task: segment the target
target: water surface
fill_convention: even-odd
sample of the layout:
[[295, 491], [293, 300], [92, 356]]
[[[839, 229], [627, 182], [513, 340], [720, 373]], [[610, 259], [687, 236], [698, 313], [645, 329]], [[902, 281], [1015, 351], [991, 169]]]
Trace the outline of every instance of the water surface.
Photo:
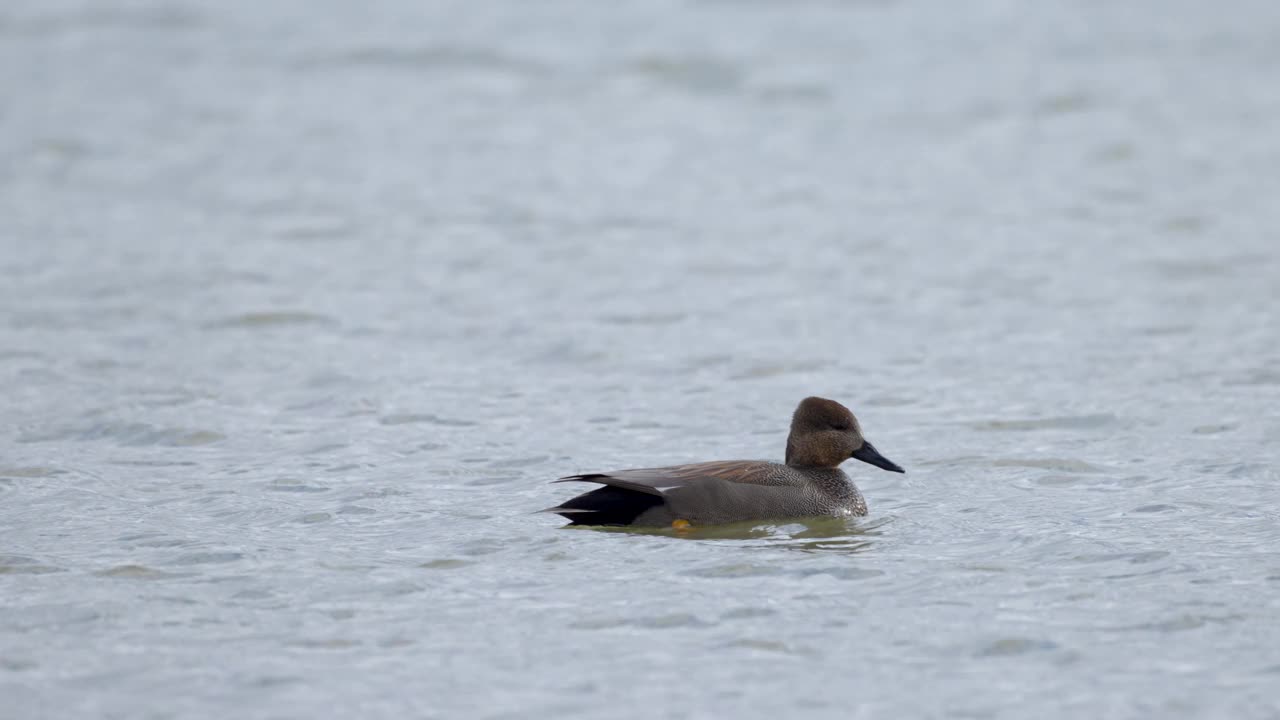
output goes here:
[[[691, 717], [1280, 717], [1280, 369], [1279, 116], [1280, 13], [1272, 3], [884, 2], [272, 2], [17, 1], [0, 16], [0, 355], [0, 692], [12, 718], [121, 717]], [[575, 472], [724, 458], [780, 458], [790, 410], [809, 393], [844, 400], [906, 476], [851, 466], [872, 508], [866, 520], [643, 534], [571, 530], [538, 511], [575, 490], [546, 481]]]

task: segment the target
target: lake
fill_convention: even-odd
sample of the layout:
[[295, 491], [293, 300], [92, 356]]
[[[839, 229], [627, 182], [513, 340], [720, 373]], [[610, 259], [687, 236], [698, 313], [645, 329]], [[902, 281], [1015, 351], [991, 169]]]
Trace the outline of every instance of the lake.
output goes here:
[[[1280, 717], [1280, 81], [1280, 7], [1268, 2], [978, 2], [768, 0], [247, 2], [17, 0], [0, 9], [0, 449], [0, 691], [9, 718], [883, 718]], [[856, 412], [869, 439], [907, 474], [847, 463], [870, 505], [869, 517], [644, 533], [571, 528], [541, 510], [585, 488], [549, 482], [574, 473], [721, 459], [781, 459], [791, 409], [807, 394], [837, 398]]]

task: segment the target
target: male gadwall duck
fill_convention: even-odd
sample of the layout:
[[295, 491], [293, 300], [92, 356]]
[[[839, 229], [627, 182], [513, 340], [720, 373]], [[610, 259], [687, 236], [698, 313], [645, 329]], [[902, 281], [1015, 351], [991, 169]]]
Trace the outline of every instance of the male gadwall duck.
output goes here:
[[785, 464], [762, 461], [723, 461], [568, 476], [554, 482], [588, 482], [603, 485], [547, 510], [562, 515], [574, 525], [671, 526], [679, 528], [742, 521], [802, 517], [867, 515], [867, 506], [861, 493], [839, 465], [851, 457], [893, 472], [906, 472], [864, 439], [856, 417], [839, 402], [811, 396], [800, 403], [793, 416], [786, 447]]

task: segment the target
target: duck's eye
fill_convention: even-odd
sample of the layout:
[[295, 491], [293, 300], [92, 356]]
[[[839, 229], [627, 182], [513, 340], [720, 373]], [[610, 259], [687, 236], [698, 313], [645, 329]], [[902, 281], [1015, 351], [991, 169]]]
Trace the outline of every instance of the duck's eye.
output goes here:
[[833, 429], [843, 432], [849, 430], [850, 426], [843, 424], [833, 424]]

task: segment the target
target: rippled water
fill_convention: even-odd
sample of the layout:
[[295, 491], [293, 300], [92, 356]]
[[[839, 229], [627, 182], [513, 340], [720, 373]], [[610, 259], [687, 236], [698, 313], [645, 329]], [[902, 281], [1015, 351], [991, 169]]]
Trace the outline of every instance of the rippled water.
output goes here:
[[[208, 2], [203, 4], [21, 0], [0, 8], [0, 447], [0, 686], [6, 717], [864, 717], [1280, 717], [1280, 246], [1279, 11], [1268, 2], [747, 2]], [[535, 513], [575, 490], [546, 481], [569, 473], [709, 459], [781, 457], [789, 412], [808, 393], [844, 400], [904, 476], [851, 466], [872, 508], [866, 520], [641, 534], [559, 528], [559, 518]]]

